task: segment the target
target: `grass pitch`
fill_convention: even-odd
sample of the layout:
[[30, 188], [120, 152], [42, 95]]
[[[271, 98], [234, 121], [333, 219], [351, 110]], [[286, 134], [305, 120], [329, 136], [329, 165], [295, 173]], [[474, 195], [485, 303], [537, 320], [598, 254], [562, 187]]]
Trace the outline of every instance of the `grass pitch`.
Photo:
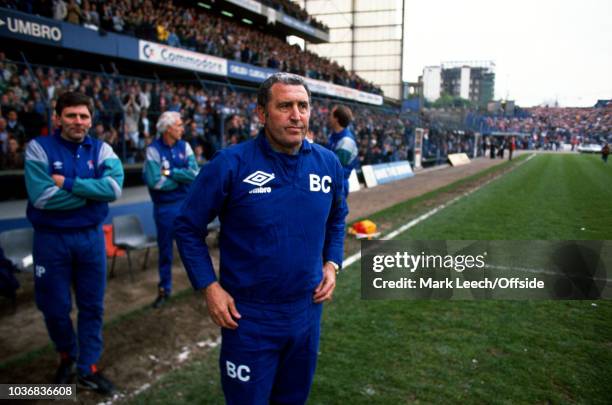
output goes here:
[[463, 199], [426, 221], [418, 225], [399, 237], [420, 240], [428, 239], [523, 240], [603, 240], [612, 238], [612, 164], [605, 165], [597, 156], [549, 154], [540, 155], [467, 198]]
[[[309, 404], [496, 403], [610, 403], [610, 388], [612, 381], [612, 302], [602, 301], [361, 301], [360, 296], [360, 276], [358, 264], [343, 272], [339, 279], [334, 301], [325, 306], [319, 363]], [[454, 204], [403, 234], [398, 238], [423, 239], [612, 239], [612, 165], [605, 166], [596, 156], [568, 155], [540, 155], [478, 191]], [[223, 403], [217, 364], [218, 350], [213, 350], [207, 359], [192, 364], [166, 376], [151, 389], [134, 398], [133, 403]], [[414, 209], [413, 204], [403, 203], [377, 214], [380, 219], [409, 210]]]

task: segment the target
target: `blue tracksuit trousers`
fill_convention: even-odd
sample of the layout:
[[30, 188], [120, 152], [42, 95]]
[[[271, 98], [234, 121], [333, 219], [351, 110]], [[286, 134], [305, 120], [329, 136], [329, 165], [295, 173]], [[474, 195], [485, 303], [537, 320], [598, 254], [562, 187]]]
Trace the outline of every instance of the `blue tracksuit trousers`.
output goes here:
[[167, 295], [170, 295], [172, 290], [172, 274], [173, 250], [174, 229], [173, 224], [176, 217], [179, 213], [183, 201], [166, 204], [154, 204], [154, 216], [157, 232], [157, 238], [159, 258], [158, 262], [159, 268], [159, 288], [164, 290]]
[[222, 345], [220, 358], [221, 380], [227, 405], [239, 404], [266, 405], [271, 403], [290, 404], [304, 404], [308, 396], [315, 372], [319, 342], [322, 305], [312, 303], [312, 296], [292, 303], [276, 304], [258, 304], [241, 302], [237, 299], [236, 306], [242, 317], [238, 322], [239, 326], [236, 330], [222, 329]]
[[[75, 231], [48, 232], [35, 230], [33, 250], [35, 295], [37, 306], [43, 313], [48, 332], [58, 352], [68, 352], [72, 358], [77, 359], [77, 367], [80, 374], [91, 374], [90, 366], [97, 363], [102, 353], [102, 334], [104, 293], [106, 285], [106, 259], [104, 239], [102, 227], [98, 227]], [[71, 286], [73, 286], [78, 311], [77, 322], [77, 335], [75, 335], [70, 315], [72, 309]]]

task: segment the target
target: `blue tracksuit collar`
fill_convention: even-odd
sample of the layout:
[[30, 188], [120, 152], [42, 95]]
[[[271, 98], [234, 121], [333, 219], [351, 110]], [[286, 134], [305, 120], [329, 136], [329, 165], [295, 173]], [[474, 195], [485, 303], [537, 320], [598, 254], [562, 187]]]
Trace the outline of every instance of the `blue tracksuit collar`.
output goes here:
[[[269, 155], [273, 155], [278, 152], [273, 150], [269, 142], [266, 137], [264, 128], [261, 128], [259, 133], [256, 138], [255, 141], [265, 154]], [[301, 147], [298, 154], [309, 153], [312, 151], [312, 145], [307, 141], [303, 138]]]
[[330, 135], [330, 140], [333, 140], [334, 142], [344, 137], [345, 136], [351, 136], [351, 131], [350, 133], [349, 127], [346, 127], [341, 130], [342, 131], [336, 132], [332, 132], [331, 137]]
[[168, 149], [172, 149], [178, 146], [180, 141], [180, 140], [177, 141], [171, 146], [164, 142], [162, 135], [157, 140], [160, 146], [162, 146]]
[[89, 135], [86, 135], [84, 139], [81, 143], [77, 143], [66, 140], [61, 137], [61, 128], [57, 128], [52, 135], [57, 142], [62, 145], [71, 150], [74, 150], [79, 147], [77, 146], [90, 147], [93, 145], [92, 141]]

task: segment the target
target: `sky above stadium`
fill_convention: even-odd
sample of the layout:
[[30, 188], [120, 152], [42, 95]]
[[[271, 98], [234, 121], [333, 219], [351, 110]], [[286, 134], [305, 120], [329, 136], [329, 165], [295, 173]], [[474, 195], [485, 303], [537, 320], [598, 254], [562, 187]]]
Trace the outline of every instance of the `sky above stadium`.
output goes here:
[[433, 66], [450, 61], [494, 61], [496, 74], [495, 97], [516, 100], [518, 105], [525, 107], [558, 101], [561, 106], [593, 106], [597, 99], [612, 99], [612, 0], [405, 0], [405, 25], [404, 80], [415, 82], [425, 66]]

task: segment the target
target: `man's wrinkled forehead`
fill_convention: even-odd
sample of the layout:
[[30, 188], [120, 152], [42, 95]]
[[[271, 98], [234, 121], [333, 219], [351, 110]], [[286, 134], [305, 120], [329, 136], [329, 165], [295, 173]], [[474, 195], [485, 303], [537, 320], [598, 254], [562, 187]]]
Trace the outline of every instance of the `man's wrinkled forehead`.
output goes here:
[[284, 102], [305, 102], [310, 103], [309, 97], [305, 87], [302, 85], [296, 85], [280, 83], [275, 83], [270, 89], [270, 98], [269, 102], [275, 102], [273, 103]]

